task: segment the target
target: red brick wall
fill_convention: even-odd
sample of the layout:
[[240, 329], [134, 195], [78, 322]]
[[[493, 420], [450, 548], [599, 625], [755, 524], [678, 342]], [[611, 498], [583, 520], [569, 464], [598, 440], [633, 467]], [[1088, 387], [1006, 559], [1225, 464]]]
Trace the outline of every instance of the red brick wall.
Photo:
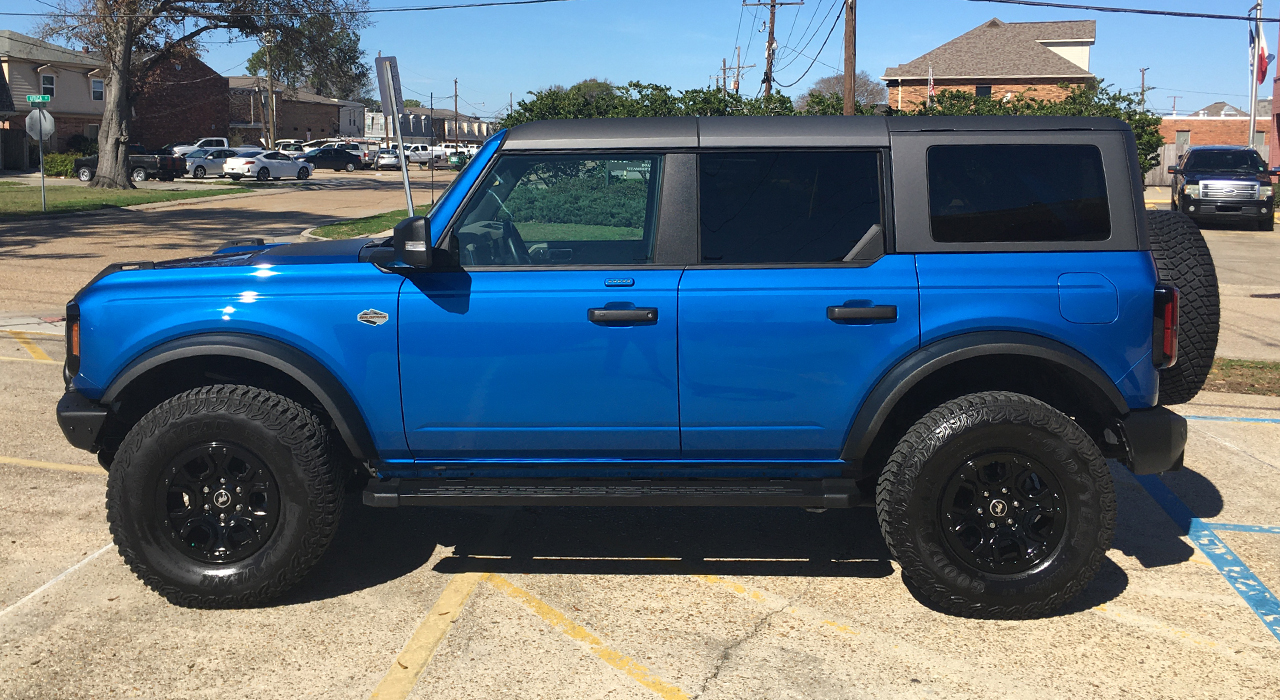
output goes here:
[[[1250, 145], [1248, 137], [1248, 118], [1179, 118], [1165, 117], [1160, 127], [1160, 133], [1164, 138], [1165, 143], [1170, 144], [1176, 143], [1176, 134], [1180, 131], [1190, 131], [1190, 146], [1217, 145], [1234, 145], [1241, 146]], [[1256, 127], [1257, 132], [1266, 133], [1270, 128], [1267, 120], [1258, 120]], [[1265, 138], [1266, 143], [1270, 143], [1269, 133]]]
[[229, 111], [228, 80], [197, 59], [189, 58], [164, 63], [152, 72], [140, 87], [133, 111], [131, 142], [140, 143], [150, 150], [171, 142], [184, 141], [192, 142], [205, 137], [228, 137]]
[[[1058, 79], [1032, 80], [1024, 80], [1016, 82], [980, 82], [969, 80], [943, 79], [934, 79], [935, 90], [959, 90], [971, 93], [975, 92], [977, 84], [992, 85], [992, 99], [1000, 99], [1010, 92], [1016, 94], [1026, 91], [1028, 96], [1047, 100], [1061, 100], [1069, 94], [1070, 87], [1062, 87]], [[909, 110], [926, 101], [928, 90], [928, 80], [904, 80], [901, 87], [889, 87], [888, 103], [892, 108], [898, 108], [899, 93], [901, 89], [901, 109]], [[1084, 85], [1083, 80], [1069, 85]]]

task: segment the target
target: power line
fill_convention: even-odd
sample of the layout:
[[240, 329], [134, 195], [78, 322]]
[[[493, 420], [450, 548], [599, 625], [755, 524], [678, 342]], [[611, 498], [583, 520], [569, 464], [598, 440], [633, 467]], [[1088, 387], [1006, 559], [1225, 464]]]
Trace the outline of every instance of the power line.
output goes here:
[[1045, 2], [1034, 0], [968, 0], [972, 2], [982, 2], [1062, 9], [1070, 9], [1101, 12], [1135, 14], [1173, 17], [1203, 19], [1231, 20], [1252, 22], [1257, 21], [1275, 23], [1280, 22], [1280, 18], [1256, 18], [1249, 16], [1243, 16], [1144, 9]]
[[[812, 35], [809, 38], [798, 50], [793, 49], [797, 55], [805, 51], [820, 32], [821, 24], [819, 24]], [[837, 6], [841, 6], [841, 14], [843, 11], [843, 3], [839, 0], [833, 0], [832, 4], [828, 8], [827, 12], [823, 17], [822, 22], [825, 22], [832, 12]], [[779, 72], [785, 70], [799, 60], [798, 56], [793, 58], [784, 65], [777, 69]], [[837, 17], [842, 16], [838, 13]]]
[[[187, 18], [216, 19], [224, 17], [297, 17], [357, 15], [406, 12], [423, 12], [441, 10], [542, 4], [575, 1], [573, 0], [491, 0], [489, 1], [448, 5], [414, 6], [352, 10], [307, 11], [285, 12], [176, 13], [172, 15]], [[22, 12], [0, 12], [0, 16], [42, 17], [96, 19], [99, 15], [91, 13], [44, 13]], [[154, 17], [148, 14], [112, 14], [112, 18], [131, 18], [150, 19], [167, 16], [170, 12]], [[221, 4], [211, 0], [195, 0], [201, 4]]]
[[813, 67], [817, 61], [816, 56], [820, 56], [823, 51], [840, 20], [843, 15], [844, 9], [844, 3], [840, 3], [841, 7], [841, 11], [836, 15], [835, 22], [833, 22], [826, 38], [818, 50], [809, 67], [792, 83], [788, 84], [778, 83], [779, 87], [790, 87], [799, 83], [808, 73]]

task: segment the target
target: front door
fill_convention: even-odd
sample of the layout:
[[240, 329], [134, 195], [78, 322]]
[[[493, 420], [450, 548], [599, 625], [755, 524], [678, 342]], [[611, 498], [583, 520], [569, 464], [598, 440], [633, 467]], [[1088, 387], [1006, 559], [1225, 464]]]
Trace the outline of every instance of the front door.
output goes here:
[[503, 155], [477, 187], [441, 242], [458, 260], [462, 270], [413, 273], [402, 290], [400, 347], [403, 406], [407, 441], [416, 458], [425, 460], [656, 459], [679, 457], [676, 357], [676, 297], [681, 269], [655, 269], [653, 259], [660, 155]]
[[686, 271], [680, 283], [680, 335], [679, 358], [682, 455], [688, 460], [837, 460], [857, 410], [882, 373], [919, 346], [918, 288], [913, 255], [883, 255], [885, 240], [880, 153], [869, 151], [786, 151], [705, 153], [699, 156], [700, 264]]

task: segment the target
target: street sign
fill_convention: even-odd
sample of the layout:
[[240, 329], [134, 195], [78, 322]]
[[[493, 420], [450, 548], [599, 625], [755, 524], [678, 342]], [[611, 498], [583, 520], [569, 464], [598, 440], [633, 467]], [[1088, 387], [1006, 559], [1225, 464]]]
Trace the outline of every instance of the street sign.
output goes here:
[[28, 115], [25, 123], [26, 131], [30, 137], [41, 142], [53, 136], [55, 126], [53, 117], [46, 111], [42, 109], [34, 109]]
[[26, 99], [28, 103], [48, 103], [52, 98], [48, 95], [38, 94], [40, 95], [27, 95]]

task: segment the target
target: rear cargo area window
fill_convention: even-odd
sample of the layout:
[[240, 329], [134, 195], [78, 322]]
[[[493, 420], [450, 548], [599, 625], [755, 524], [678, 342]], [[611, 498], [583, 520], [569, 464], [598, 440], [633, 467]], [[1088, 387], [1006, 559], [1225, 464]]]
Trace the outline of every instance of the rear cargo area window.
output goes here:
[[839, 263], [846, 260], [857, 243], [873, 227], [881, 224], [881, 197], [879, 155], [874, 151], [836, 152], [771, 151], [761, 152], [706, 153], [700, 156], [700, 215], [701, 259], [704, 264]]
[[1110, 219], [1101, 153], [1092, 145], [958, 145], [931, 147], [928, 152], [928, 170], [932, 240], [949, 243], [1099, 241], [1110, 238]]

